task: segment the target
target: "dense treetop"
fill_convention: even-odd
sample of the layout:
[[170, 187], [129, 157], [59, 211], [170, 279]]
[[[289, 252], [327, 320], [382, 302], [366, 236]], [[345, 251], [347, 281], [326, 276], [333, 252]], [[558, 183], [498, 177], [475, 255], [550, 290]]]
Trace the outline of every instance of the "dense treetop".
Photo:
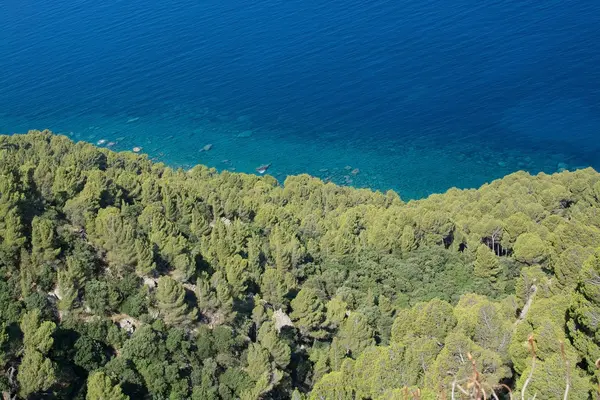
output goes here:
[[534, 176], [520, 171], [475, 190], [456, 190], [405, 204], [395, 192], [382, 193], [325, 183], [307, 175], [288, 177], [281, 186], [273, 177], [221, 172], [200, 165], [187, 171], [151, 162], [146, 156], [112, 151], [45, 132], [33, 131], [25, 135], [0, 136], [0, 389], [6, 398], [117, 399], [405, 399], [478, 398], [507, 395], [509, 389], [539, 399], [563, 398], [586, 399], [596, 395], [600, 375], [595, 364], [600, 357], [600, 174], [591, 169]]

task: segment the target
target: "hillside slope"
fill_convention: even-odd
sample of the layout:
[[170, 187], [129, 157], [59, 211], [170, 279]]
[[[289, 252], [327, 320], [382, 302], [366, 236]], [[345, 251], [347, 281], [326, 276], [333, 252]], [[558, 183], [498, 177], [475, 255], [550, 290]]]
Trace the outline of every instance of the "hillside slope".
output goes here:
[[525, 390], [540, 399], [560, 398], [588, 399], [599, 382], [595, 364], [600, 352], [600, 174], [591, 169], [536, 176], [518, 172], [476, 190], [456, 190], [405, 204], [398, 195], [337, 186], [306, 175], [290, 177], [280, 186], [273, 177], [221, 172], [200, 165], [188, 171], [174, 170], [129, 152], [117, 153], [46, 132], [33, 131], [25, 135], [0, 136], [0, 371], [0, 388], [6, 396], [17, 395], [21, 398], [154, 399], [374, 399], [435, 398], [462, 390], [487, 393]]

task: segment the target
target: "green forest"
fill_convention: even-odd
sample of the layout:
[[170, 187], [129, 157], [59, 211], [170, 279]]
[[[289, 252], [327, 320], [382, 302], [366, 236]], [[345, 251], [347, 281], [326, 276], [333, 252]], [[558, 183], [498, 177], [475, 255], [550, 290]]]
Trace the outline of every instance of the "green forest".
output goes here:
[[44, 131], [32, 131], [23, 135], [0, 136], [0, 389], [4, 399], [82, 399], [93, 400], [166, 399], [422, 400], [439, 399], [597, 399], [600, 389], [600, 174], [591, 169], [532, 176], [520, 171], [475, 190], [450, 189], [446, 193], [406, 202], [395, 192], [384, 193], [326, 183], [307, 175], [289, 176], [282, 185], [273, 177], [219, 171], [199, 165], [189, 170], [175, 169], [131, 152], [115, 152]]

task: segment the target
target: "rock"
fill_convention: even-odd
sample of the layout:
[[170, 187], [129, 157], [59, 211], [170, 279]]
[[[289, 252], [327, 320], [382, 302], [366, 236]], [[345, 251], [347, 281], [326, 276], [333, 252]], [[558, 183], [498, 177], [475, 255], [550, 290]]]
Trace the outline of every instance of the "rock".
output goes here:
[[506, 167], [506, 162], [502, 161], [500, 161], [496, 164], [498, 164], [498, 166], [502, 167]]
[[110, 148], [116, 145], [116, 143], [114, 142], [108, 142], [106, 146], [106, 147]]
[[323, 169], [319, 169], [319, 172], [323, 173], [328, 172], [328, 169], [326, 168], [321, 168]]
[[246, 130], [236, 135], [236, 137], [241, 138], [247, 138], [252, 136], [253, 135], [253, 131], [251, 130]]
[[134, 153], [138, 153], [141, 152], [142, 148], [143, 147], [135, 146], [137, 147], [133, 147], [133, 151]]
[[144, 285], [145, 285], [153, 289], [157, 287], [157, 279], [148, 277], [144, 277], [143, 280]]
[[357, 168], [356, 168], [352, 170], [351, 173], [352, 175], [356, 175], [361, 171]]
[[563, 162], [559, 162], [557, 165], [557, 169], [560, 171], [563, 171], [568, 169], [568, 165], [567, 164]]
[[127, 120], [127, 123], [132, 123], [137, 121], [141, 118], [137, 117], [133, 117], [135, 118], [131, 118]]
[[135, 330], [135, 324], [132, 318], [123, 318], [117, 322], [120, 328], [126, 331], [127, 333], [132, 334]]
[[273, 314], [273, 318], [275, 325], [276, 330], [280, 333], [281, 329], [287, 326], [292, 327], [294, 326], [292, 321], [289, 316], [282, 311], [282, 309], [277, 309]]
[[101, 139], [97, 141], [97, 145], [99, 146], [102, 145], [107, 142], [105, 139]]
[[204, 146], [200, 151], [203, 152], [201, 151], [206, 151], [206, 152], [212, 149], [213, 145], [212, 144], [208, 144]]
[[221, 217], [221, 220], [224, 225], [229, 226], [231, 225], [231, 220], [229, 220], [229, 219], [225, 217]]
[[270, 164], [265, 164], [258, 167], [256, 170], [259, 174], [264, 174], [269, 168], [271, 164], [269, 163]]
[[52, 291], [47, 294], [52, 295], [55, 297], [59, 300], [62, 300], [63, 297], [59, 287], [57, 284], [56, 286], [53, 291]]
[[344, 169], [349, 171], [350, 169], [351, 171], [352, 167], [348, 165], [347, 164], [344, 168]]

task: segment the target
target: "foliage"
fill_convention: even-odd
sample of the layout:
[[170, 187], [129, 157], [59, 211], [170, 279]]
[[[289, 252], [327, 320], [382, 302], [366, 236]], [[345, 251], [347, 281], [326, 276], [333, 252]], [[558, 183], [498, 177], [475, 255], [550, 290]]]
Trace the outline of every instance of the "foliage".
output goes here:
[[431, 399], [461, 393], [476, 399], [478, 387], [506, 396], [506, 387], [531, 397], [584, 399], [594, 397], [600, 375], [595, 365], [600, 353], [600, 175], [591, 169], [533, 176], [520, 171], [475, 190], [450, 189], [447, 193], [406, 203], [396, 194], [337, 186], [306, 175], [290, 176], [281, 185], [273, 177], [221, 172], [200, 165], [186, 171], [151, 162], [146, 156], [100, 148], [46, 132], [33, 131], [25, 135], [0, 136], [0, 370], [0, 388], [6, 398], [168, 399]]

